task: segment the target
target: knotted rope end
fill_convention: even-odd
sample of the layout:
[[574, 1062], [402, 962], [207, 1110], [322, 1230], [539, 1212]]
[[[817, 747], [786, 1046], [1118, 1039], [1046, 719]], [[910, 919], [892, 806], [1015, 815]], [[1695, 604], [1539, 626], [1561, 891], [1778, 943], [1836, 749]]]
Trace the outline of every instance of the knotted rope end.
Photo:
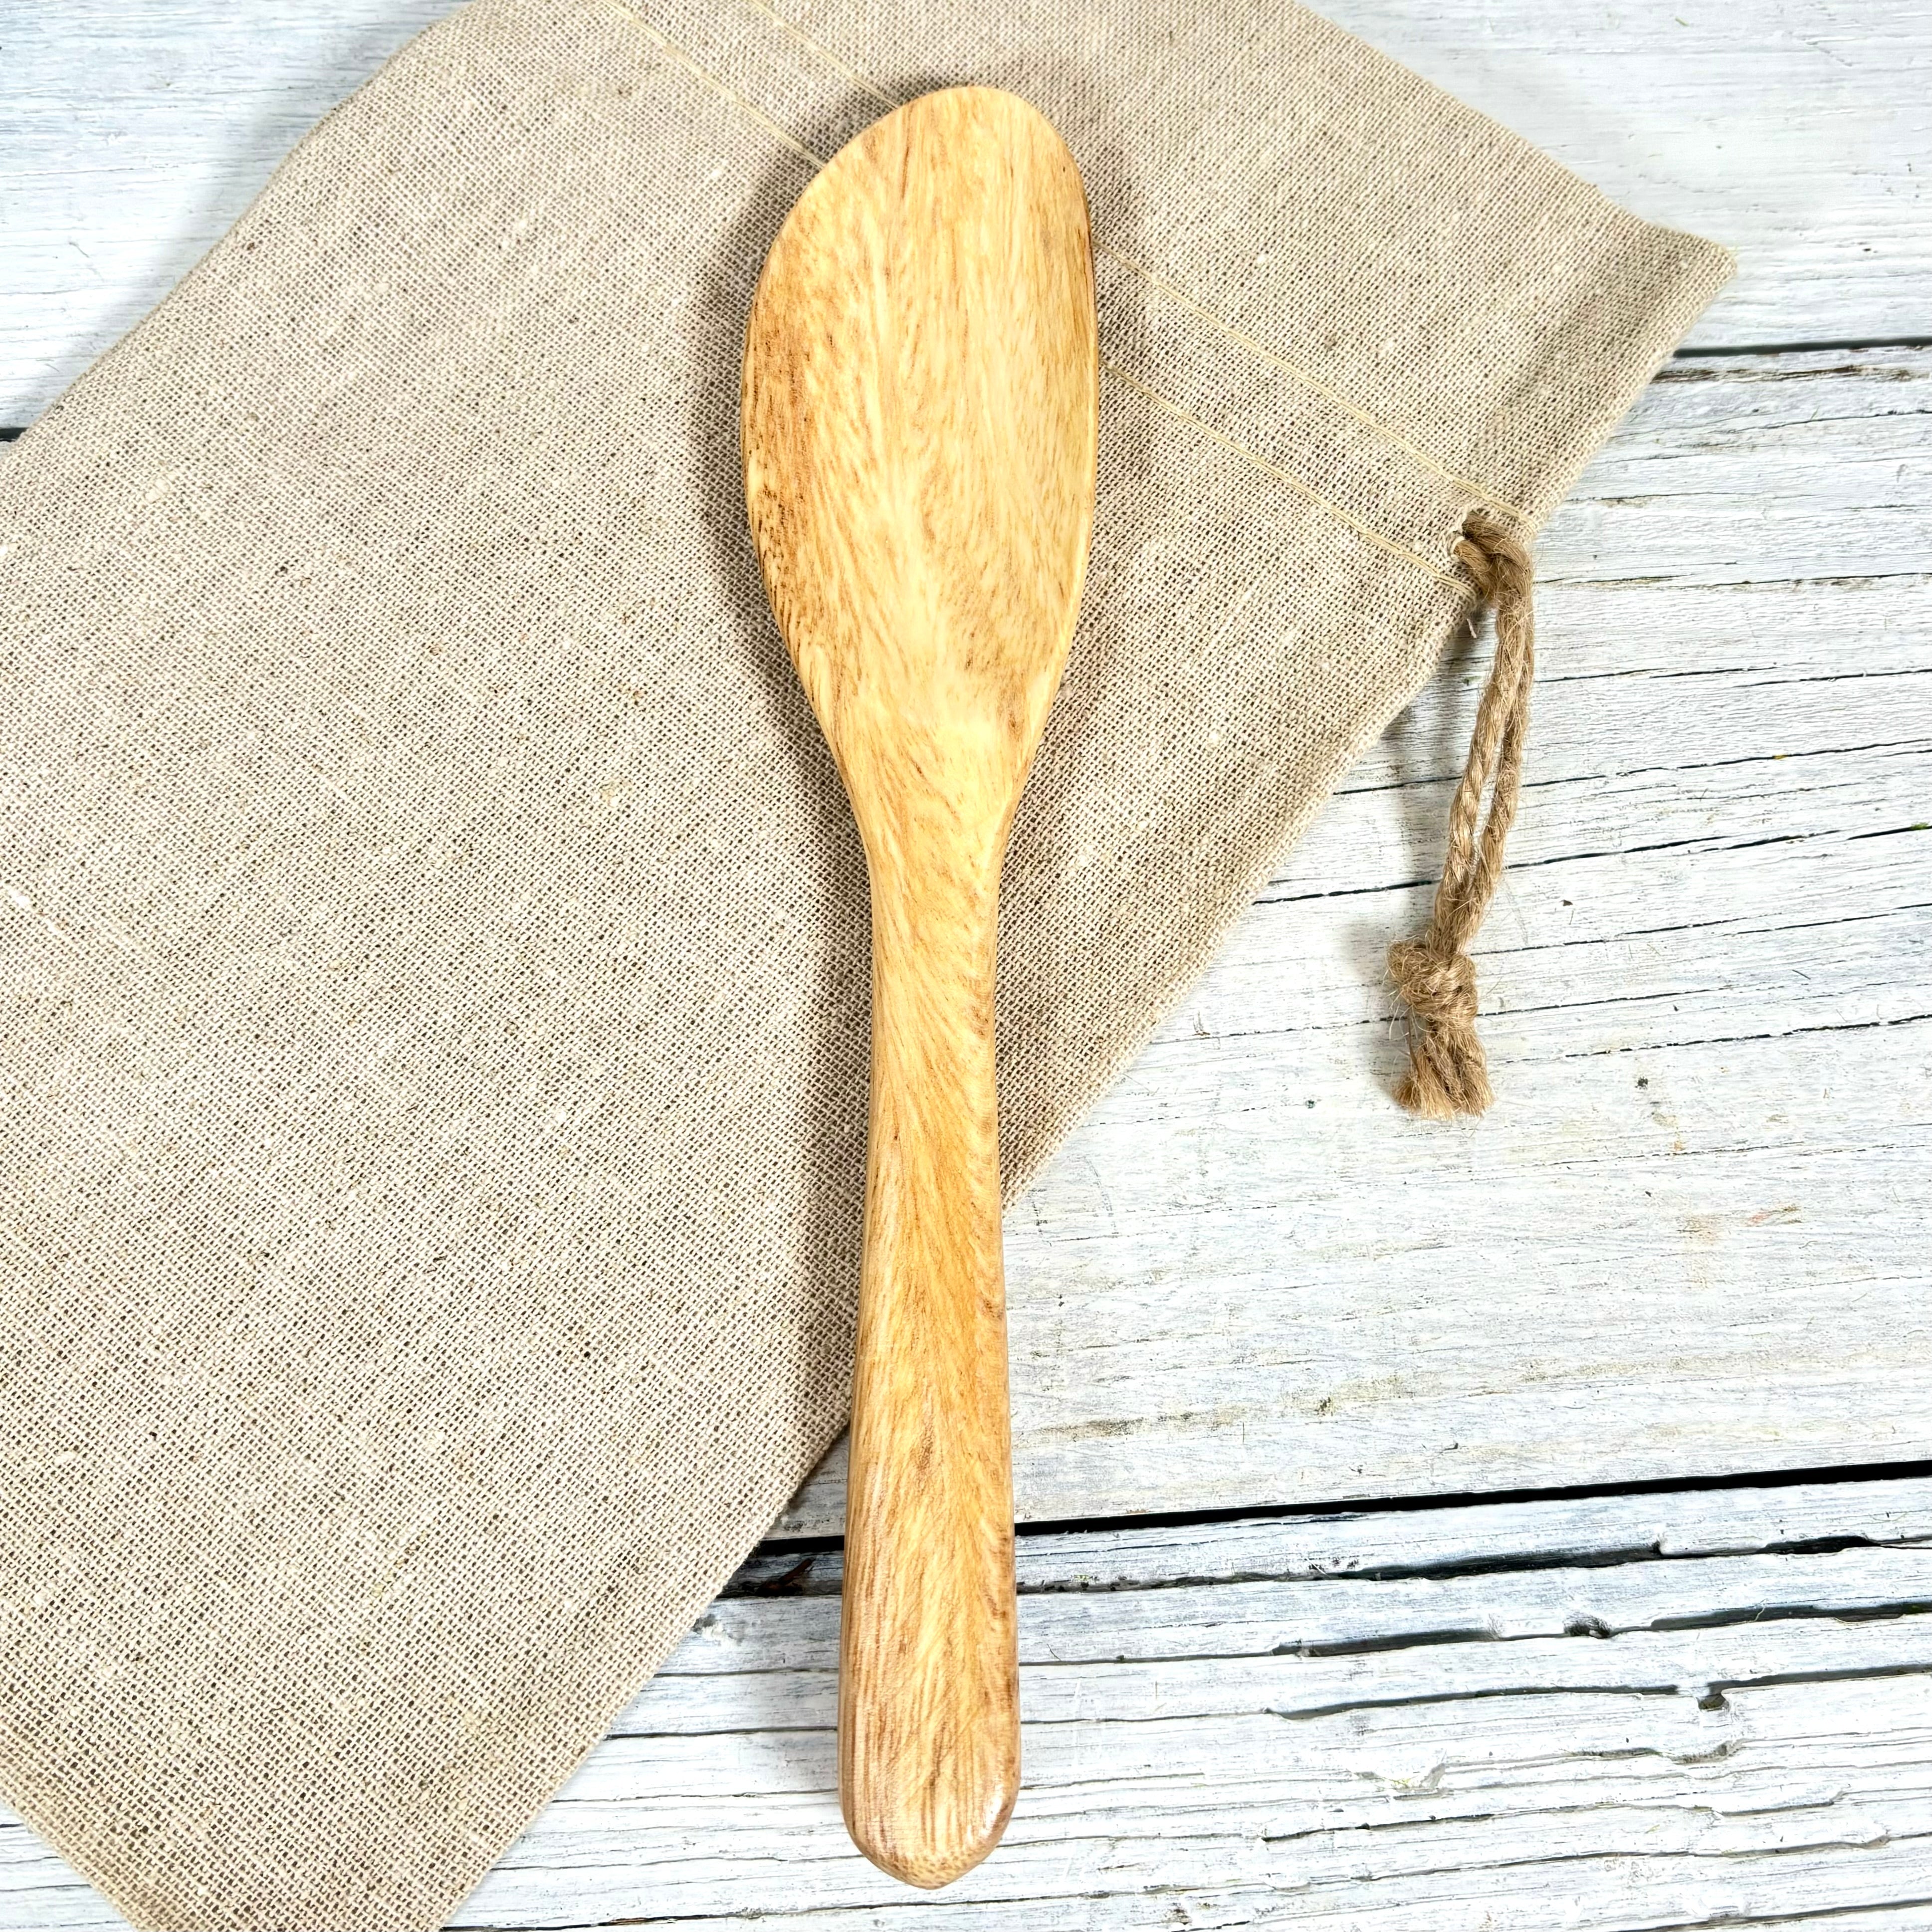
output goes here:
[[1411, 1066], [1395, 1096], [1407, 1110], [1440, 1120], [1485, 1112], [1493, 1098], [1477, 1026], [1475, 969], [1466, 949], [1491, 901], [1503, 868], [1504, 844], [1520, 801], [1522, 751], [1534, 666], [1533, 568], [1527, 547], [1509, 526], [1480, 508], [1466, 517], [1455, 550], [1483, 602], [1493, 608], [1496, 642], [1494, 658], [1478, 712], [1465, 768], [1450, 807], [1447, 855], [1428, 929], [1420, 940], [1398, 942], [1388, 952], [1389, 973], [1408, 1009]]
[[1478, 1006], [1474, 964], [1466, 952], [1440, 950], [1430, 938], [1396, 942], [1388, 950], [1388, 970], [1408, 1012], [1409, 1070], [1396, 1088], [1396, 1098], [1405, 1108], [1424, 1118], [1442, 1120], [1485, 1112], [1493, 1100], [1485, 1057], [1475, 1024]]

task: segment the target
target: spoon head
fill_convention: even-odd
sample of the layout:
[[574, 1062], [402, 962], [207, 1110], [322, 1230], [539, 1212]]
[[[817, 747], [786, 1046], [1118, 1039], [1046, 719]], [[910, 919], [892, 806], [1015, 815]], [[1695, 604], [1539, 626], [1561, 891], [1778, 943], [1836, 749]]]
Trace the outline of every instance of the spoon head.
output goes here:
[[950, 800], [956, 818], [981, 818], [1000, 842], [1040, 736], [1070, 640], [1091, 532], [1097, 435], [1097, 349], [1087, 207], [1075, 161], [1052, 125], [1023, 100], [998, 90], [968, 87], [925, 95], [886, 116], [844, 148], [806, 190], [772, 247], [752, 307], [743, 374], [742, 431], [748, 510], [771, 602], [871, 847], [881, 813], [897, 819], [909, 788]]

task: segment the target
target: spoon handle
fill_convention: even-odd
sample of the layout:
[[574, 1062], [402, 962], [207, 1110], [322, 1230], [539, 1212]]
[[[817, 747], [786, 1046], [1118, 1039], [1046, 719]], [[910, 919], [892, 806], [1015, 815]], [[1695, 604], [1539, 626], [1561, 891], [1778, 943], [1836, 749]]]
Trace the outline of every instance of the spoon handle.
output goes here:
[[849, 1832], [869, 1859], [908, 1883], [944, 1885], [980, 1862], [998, 1844], [1018, 1788], [1019, 1755], [1012, 1498], [994, 1031], [998, 852], [969, 864], [936, 842], [914, 862], [901, 850], [872, 853], [874, 978], [870, 1131], [846, 1531], [839, 1720], [842, 1798]]

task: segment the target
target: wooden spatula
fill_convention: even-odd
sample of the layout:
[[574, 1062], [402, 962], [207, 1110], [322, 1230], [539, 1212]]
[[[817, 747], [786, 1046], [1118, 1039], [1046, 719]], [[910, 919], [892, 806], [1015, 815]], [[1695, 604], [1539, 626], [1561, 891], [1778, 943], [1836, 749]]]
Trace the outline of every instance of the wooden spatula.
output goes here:
[[994, 1028], [998, 878], [1013, 813], [1064, 667], [1088, 556], [1096, 477], [1097, 357], [1088, 213], [1076, 164], [1049, 124], [1015, 96], [976, 87], [933, 93], [893, 112], [842, 151], [800, 196], [769, 254], [749, 318], [741, 424], [748, 506], [771, 603], [848, 791], [869, 864], [873, 941], [872, 1086], [846, 1536], [839, 1728], [842, 1805], [853, 1838], [875, 1864], [916, 1886], [944, 1885], [983, 1858], [1003, 1832], [1019, 1781], [1016, 1614]]

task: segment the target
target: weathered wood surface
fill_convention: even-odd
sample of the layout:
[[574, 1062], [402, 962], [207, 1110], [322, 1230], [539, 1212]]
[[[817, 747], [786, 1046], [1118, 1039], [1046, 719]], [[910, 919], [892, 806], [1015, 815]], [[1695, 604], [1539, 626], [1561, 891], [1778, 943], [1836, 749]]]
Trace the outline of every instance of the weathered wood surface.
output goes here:
[[[1886, 353], [1682, 360], [1654, 386], [1548, 532], [1526, 796], [1503, 890], [1477, 946], [1498, 1106], [1473, 1126], [1412, 1124], [1388, 1097], [1402, 1054], [1382, 950], [1422, 922], [1482, 662], [1441, 679], [1353, 774], [1193, 994], [1009, 1218], [1017, 1491], [1022, 1516], [1038, 1519], [1932, 1457], [1932, 1331], [1924, 1232], [1931, 1220], [1932, 664], [1924, 566], [1932, 555], [1932, 356]], [[837, 1528], [836, 1465], [787, 1519], [802, 1534]]]
[[[1706, 232], [1738, 249], [1742, 273], [1695, 331], [1696, 344], [1754, 346], [1932, 335], [1932, 219], [1923, 190], [1932, 135], [1926, 0], [1844, 0], [1822, 10], [1808, 0], [1599, 0], [1574, 7], [1547, 0], [1329, 0], [1329, 15], [1540, 145], [1642, 214]], [[448, 10], [448, 0], [76, 0], [56, 8], [0, 0], [0, 424], [24, 424], [166, 291], [238, 214], [298, 134], [420, 28]]]
[[[1932, 1485], [1924, 1480], [1366, 1514], [1022, 1538], [1020, 1563], [1027, 1784], [1000, 1854], [935, 1902], [895, 1886], [851, 1850], [838, 1813], [833, 1734], [837, 1557], [754, 1562], [457, 1918], [461, 1925], [531, 1928], [674, 1922], [722, 1927], [796, 1923], [842, 1932], [912, 1925], [990, 1932], [1300, 1923], [1399, 1932], [1508, 1932], [1799, 1922], [1871, 1906], [1873, 1927], [1925, 1924], [1932, 1874]], [[118, 1922], [16, 1828], [0, 1831], [0, 1924], [52, 1928]]]
[[[1276, 1918], [1394, 1928], [1639, 1927], [1932, 1897], [1932, 1483], [1490, 1508], [1023, 1540], [1022, 1649], [1029, 1782], [1000, 1857], [950, 1892], [938, 1922], [965, 1927], [1214, 1925]], [[934, 1909], [881, 1883], [838, 1846], [825, 1741], [836, 1601], [824, 1594], [724, 1599], [575, 1781], [460, 1916], [476, 1925], [571, 1923], [629, 1916], [801, 1918], [853, 1932]], [[708, 1812], [718, 1820], [686, 1869], [682, 1850]], [[836, 1563], [803, 1588], [836, 1590]]]

